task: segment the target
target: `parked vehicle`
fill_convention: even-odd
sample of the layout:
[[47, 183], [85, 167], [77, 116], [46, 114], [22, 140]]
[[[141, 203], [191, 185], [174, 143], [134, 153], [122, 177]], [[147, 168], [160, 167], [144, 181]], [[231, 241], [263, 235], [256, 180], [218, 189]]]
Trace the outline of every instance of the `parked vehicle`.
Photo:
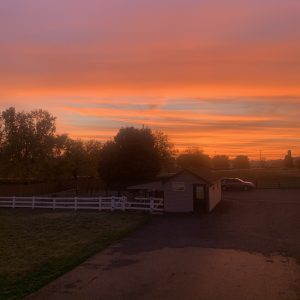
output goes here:
[[222, 188], [222, 190], [230, 190], [228, 189], [237, 190], [250, 190], [255, 188], [255, 184], [254, 183], [249, 181], [245, 181], [241, 179], [237, 178], [223, 178], [221, 182]]

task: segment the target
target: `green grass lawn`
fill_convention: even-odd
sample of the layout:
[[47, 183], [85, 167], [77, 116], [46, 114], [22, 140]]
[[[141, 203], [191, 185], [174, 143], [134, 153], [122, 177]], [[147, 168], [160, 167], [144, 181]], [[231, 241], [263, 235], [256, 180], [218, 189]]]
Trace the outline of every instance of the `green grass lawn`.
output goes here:
[[36, 210], [8, 209], [0, 209], [0, 299], [19, 299], [34, 291], [85, 260], [89, 257], [131, 232], [146, 222], [150, 218], [147, 214], [113, 213], [67, 212], [57, 212]]
[[269, 168], [271, 169], [253, 169], [237, 170], [233, 170], [215, 171], [215, 173], [223, 177], [236, 177], [240, 178], [244, 180], [249, 180], [257, 183], [258, 187], [272, 187], [279, 186], [284, 188], [295, 187], [300, 187], [300, 169], [293, 169], [289, 170], [285, 169]]

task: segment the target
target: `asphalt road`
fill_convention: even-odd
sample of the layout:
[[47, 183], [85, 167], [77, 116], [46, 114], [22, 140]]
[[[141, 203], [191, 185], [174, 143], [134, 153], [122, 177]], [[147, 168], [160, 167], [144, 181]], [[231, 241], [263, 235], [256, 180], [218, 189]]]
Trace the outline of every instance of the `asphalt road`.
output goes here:
[[227, 192], [223, 194], [223, 199], [213, 213], [209, 214], [166, 215], [154, 217], [152, 222], [119, 243], [94, 256], [76, 268], [29, 297], [29, 299], [195, 299], [211, 300], [216, 299], [242, 299], [287, 300], [300, 299], [300, 190], [256, 190], [247, 192]]

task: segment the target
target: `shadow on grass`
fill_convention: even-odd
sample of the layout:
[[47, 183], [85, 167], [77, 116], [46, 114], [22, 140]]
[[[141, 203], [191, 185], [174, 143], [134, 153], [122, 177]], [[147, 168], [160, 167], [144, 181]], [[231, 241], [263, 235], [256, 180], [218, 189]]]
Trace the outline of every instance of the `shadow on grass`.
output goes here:
[[[8, 220], [10, 226], [3, 227], [1, 234], [1, 253], [5, 252], [8, 257], [10, 252], [21, 257], [25, 253], [23, 258], [18, 257], [18, 262], [21, 263], [31, 257], [26, 257], [26, 247], [29, 247], [30, 241], [23, 241], [25, 250], [19, 247], [22, 237], [26, 238], [26, 234], [21, 235], [32, 228], [31, 239], [35, 246], [38, 253], [43, 253], [42, 249], [38, 249], [38, 247], [47, 247], [47, 243], [39, 243], [38, 239], [45, 234], [51, 236], [57, 232], [57, 239], [66, 239], [62, 245], [69, 243], [66, 248], [67, 255], [61, 255], [63, 249], [59, 249], [56, 255], [51, 252], [51, 257], [38, 258], [40, 261], [35, 267], [24, 273], [20, 274], [10, 274], [1, 272], [1, 263], [0, 266], [0, 300], [20, 299], [33, 292], [85, 261], [86, 259], [107, 247], [135, 230], [149, 221], [150, 215], [116, 213], [112, 214], [76, 213], [37, 212], [25, 211], [19, 210], [15, 212], [4, 210], [0, 210], [1, 221]], [[67, 240], [66, 235], [64, 231], [71, 235], [77, 235], [79, 240], [81, 235], [85, 235], [85, 240], [84, 245], [80, 246], [76, 245], [77, 238], [71, 238]], [[19, 239], [18, 243], [6, 243], [7, 247], [13, 248], [15, 244], [16, 249], [11, 249], [3, 250], [5, 243], [5, 238], [10, 239], [15, 238]], [[40, 227], [40, 231], [35, 240], [35, 230], [39, 230], [38, 224]], [[73, 222], [74, 224], [67, 227], [65, 223]], [[75, 251], [71, 251], [73, 242]], [[23, 222], [23, 226], [19, 226], [19, 222]], [[54, 239], [54, 243], [61, 244]], [[57, 221], [57, 225], [52, 223]], [[11, 265], [11, 270], [15, 267]]]

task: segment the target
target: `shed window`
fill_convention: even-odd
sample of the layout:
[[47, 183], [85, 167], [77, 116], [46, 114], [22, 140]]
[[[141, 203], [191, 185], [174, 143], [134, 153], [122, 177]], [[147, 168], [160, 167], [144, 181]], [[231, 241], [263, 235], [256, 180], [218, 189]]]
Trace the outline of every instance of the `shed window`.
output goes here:
[[185, 191], [185, 183], [183, 182], [172, 182], [172, 190], [175, 191], [179, 192], [181, 191]]

